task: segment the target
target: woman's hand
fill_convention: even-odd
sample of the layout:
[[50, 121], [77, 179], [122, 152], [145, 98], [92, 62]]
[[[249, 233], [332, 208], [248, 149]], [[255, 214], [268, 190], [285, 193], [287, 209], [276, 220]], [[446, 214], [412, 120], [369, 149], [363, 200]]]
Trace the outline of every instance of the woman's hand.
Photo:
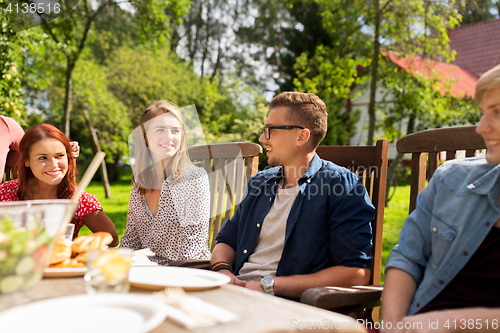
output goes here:
[[78, 142], [76, 141], [71, 141], [70, 143], [72, 148], [71, 152], [74, 158], [77, 158], [79, 155], [79, 151], [80, 151]]
[[119, 240], [117, 232], [113, 223], [109, 218], [104, 212], [100, 210], [96, 210], [86, 215], [83, 220], [85, 225], [93, 232], [103, 231], [111, 234], [114, 240], [108, 246], [113, 247], [118, 246]]

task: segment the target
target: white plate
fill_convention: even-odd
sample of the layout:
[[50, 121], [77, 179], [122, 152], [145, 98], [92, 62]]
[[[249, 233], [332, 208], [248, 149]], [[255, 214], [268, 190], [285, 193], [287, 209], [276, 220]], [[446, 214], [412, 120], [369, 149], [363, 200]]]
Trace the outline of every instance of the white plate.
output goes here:
[[141, 333], [149, 332], [163, 322], [169, 309], [161, 301], [152, 296], [131, 294], [105, 294], [81, 295], [60, 297], [34, 302], [19, 306], [0, 312], [0, 325], [2, 332], [17, 333], [35, 332], [40, 333], [63, 333], [114, 332]]
[[230, 278], [223, 274], [210, 271], [192, 268], [174, 267], [159, 266], [157, 267], [131, 267], [129, 274], [129, 280], [132, 286], [154, 290], [162, 289], [165, 287], [181, 287], [187, 290], [200, 290], [214, 288], [226, 284], [230, 282]]
[[88, 268], [84, 267], [79, 267], [81, 268], [45, 268], [44, 271], [44, 277], [49, 278], [74, 277], [84, 276]]

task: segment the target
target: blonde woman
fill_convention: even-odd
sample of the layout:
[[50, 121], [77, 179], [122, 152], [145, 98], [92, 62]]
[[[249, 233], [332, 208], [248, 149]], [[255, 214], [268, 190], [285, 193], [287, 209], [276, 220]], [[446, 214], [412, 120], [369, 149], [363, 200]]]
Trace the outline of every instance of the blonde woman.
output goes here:
[[175, 105], [165, 100], [161, 100], [149, 106], [143, 111], [138, 129], [129, 137], [134, 174], [127, 217], [127, 227], [120, 246], [134, 249], [149, 248], [157, 254], [150, 259], [165, 266], [172, 261], [190, 259], [210, 259], [209, 240], [208, 242], [210, 197], [208, 178], [204, 169], [191, 164], [188, 154], [184, 123], [181, 113]]

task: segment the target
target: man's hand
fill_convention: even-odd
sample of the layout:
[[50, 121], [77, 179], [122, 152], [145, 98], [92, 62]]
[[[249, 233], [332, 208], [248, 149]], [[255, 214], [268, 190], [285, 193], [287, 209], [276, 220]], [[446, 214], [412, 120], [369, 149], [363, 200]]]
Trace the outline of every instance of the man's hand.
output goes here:
[[226, 269], [222, 269], [216, 272], [224, 274], [231, 278], [230, 284], [233, 284], [239, 286], [245, 287], [247, 284], [247, 282], [243, 280], [238, 279], [230, 270]]
[[247, 282], [245, 287], [252, 290], [258, 291], [264, 293], [264, 289], [262, 287], [260, 282], [258, 281], [249, 281], [251, 282]]

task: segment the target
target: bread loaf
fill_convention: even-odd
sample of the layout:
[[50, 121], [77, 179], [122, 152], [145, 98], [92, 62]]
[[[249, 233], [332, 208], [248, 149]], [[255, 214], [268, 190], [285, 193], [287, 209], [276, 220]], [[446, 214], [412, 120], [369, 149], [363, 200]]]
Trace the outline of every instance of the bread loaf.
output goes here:
[[64, 239], [59, 239], [61, 240], [57, 240], [49, 262], [49, 264], [56, 264], [64, 261], [65, 260], [70, 258], [72, 253], [71, 247], [69, 247], [66, 243]]
[[84, 263], [80, 262], [75, 259], [68, 258], [61, 262], [56, 264], [53, 264], [49, 265], [49, 268], [81, 268], [86, 267], [86, 265]]
[[88, 254], [86, 253], [79, 253], [74, 259], [80, 262], [84, 263], [88, 262], [87, 261]]
[[100, 249], [111, 243], [113, 241], [113, 237], [109, 233], [105, 232], [97, 232], [90, 235], [77, 237], [73, 242], [71, 249], [73, 253], [80, 253]]

